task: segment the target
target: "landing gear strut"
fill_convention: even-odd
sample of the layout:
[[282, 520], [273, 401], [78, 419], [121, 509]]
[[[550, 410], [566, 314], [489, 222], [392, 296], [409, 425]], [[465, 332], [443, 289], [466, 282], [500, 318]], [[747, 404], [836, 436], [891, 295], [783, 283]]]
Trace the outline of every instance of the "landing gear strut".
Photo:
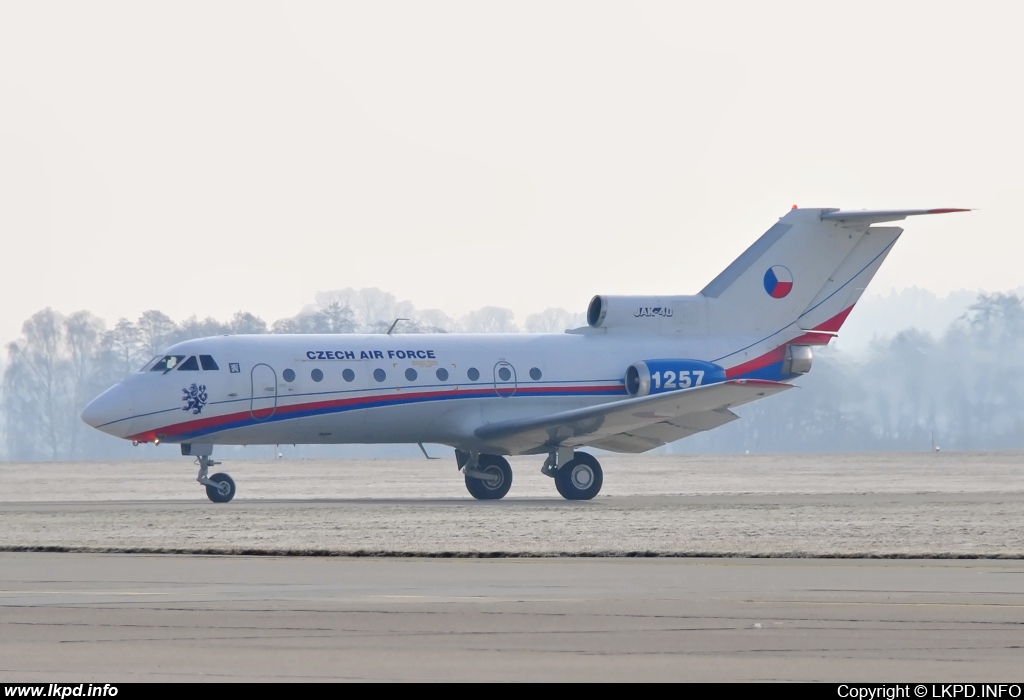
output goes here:
[[199, 466], [197, 481], [205, 486], [208, 498], [215, 503], [226, 503], [232, 500], [236, 492], [236, 487], [232, 478], [227, 473], [218, 473], [208, 476], [209, 467], [221, 464], [212, 459], [212, 446], [200, 445], [182, 444], [181, 449], [183, 455], [197, 455], [196, 462]]

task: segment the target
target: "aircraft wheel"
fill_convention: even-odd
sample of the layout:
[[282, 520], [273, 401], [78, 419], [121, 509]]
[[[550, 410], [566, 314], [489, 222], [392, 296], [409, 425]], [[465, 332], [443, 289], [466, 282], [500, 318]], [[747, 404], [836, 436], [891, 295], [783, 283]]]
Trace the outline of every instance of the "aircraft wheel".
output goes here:
[[494, 455], [480, 454], [478, 462], [477, 471], [487, 474], [487, 479], [473, 477], [468, 474], [465, 478], [466, 488], [474, 498], [481, 500], [495, 500], [503, 498], [509, 492], [512, 482], [512, 470], [507, 460], [500, 456]]
[[558, 468], [554, 475], [557, 490], [566, 500], [590, 500], [598, 494], [603, 484], [603, 471], [598, 461], [592, 456], [586, 453], [577, 452], [572, 460]]
[[224, 473], [218, 473], [211, 476], [209, 479], [213, 484], [206, 484], [207, 497], [214, 503], [225, 503], [232, 500], [236, 492], [236, 487], [232, 478], [228, 475]]

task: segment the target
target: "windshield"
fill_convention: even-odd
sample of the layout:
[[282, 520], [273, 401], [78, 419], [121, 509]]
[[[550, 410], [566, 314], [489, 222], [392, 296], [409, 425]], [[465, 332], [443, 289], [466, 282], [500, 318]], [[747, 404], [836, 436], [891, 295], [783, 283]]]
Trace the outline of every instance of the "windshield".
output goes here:
[[175, 368], [185, 357], [184, 355], [168, 355], [158, 358], [157, 360], [149, 369], [149, 371], [168, 371]]

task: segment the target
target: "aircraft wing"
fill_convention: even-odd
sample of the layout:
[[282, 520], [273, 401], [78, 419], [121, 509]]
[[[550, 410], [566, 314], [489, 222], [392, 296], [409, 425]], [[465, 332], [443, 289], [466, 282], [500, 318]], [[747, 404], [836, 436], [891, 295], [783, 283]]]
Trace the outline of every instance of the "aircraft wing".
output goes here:
[[517, 419], [486, 424], [475, 430], [477, 437], [512, 454], [534, 454], [546, 452], [559, 445], [576, 447], [589, 446], [616, 452], [639, 453], [699, 432], [715, 428], [738, 418], [729, 408], [793, 388], [790, 384], [762, 380], [740, 379], [638, 398], [632, 398], [531, 418]]

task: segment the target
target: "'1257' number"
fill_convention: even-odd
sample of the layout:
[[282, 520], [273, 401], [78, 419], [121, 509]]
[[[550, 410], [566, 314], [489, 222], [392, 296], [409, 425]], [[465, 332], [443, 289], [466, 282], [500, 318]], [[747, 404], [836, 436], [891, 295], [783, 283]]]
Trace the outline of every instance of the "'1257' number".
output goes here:
[[674, 371], [668, 370], [664, 372], [654, 372], [651, 376], [653, 387], [658, 390], [665, 389], [688, 388], [692, 386], [698, 386], [702, 385], [705, 373], [703, 370], [681, 371], [678, 374]]

